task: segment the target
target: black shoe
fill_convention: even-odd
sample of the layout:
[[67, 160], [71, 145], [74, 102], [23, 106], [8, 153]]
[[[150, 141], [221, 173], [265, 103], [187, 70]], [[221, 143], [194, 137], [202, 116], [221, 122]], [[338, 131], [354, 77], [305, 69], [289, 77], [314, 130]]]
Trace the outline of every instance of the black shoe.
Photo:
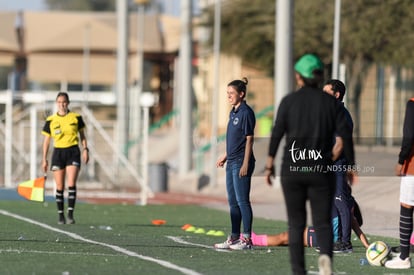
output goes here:
[[342, 251], [343, 243], [340, 241], [338, 241], [334, 243], [333, 248], [333, 253], [341, 253]]
[[353, 251], [353, 247], [351, 242], [349, 240], [348, 242], [344, 242], [343, 245], [343, 253], [352, 253]]
[[73, 211], [68, 211], [68, 216], [67, 223], [70, 224], [75, 224], [75, 221], [73, 215]]
[[58, 220], [58, 224], [66, 224], [66, 220], [64, 216], [62, 215], [60, 215]]
[[344, 242], [338, 241], [334, 244], [333, 249], [333, 253], [349, 253], [353, 252], [352, 242]]

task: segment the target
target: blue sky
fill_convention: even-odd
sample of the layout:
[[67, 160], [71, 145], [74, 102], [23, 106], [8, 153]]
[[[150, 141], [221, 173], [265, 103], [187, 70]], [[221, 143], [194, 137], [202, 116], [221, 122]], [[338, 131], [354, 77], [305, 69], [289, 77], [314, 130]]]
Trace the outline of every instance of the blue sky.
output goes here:
[[44, 6], [43, 0], [0, 0], [0, 10], [2, 11], [21, 10], [21, 9], [26, 10], [44, 10], [45, 8], [45, 4]]
[[[36, 11], [41, 10], [45, 10], [46, 6], [43, 0], [0, 0], [0, 11], [21, 10]], [[180, 6], [180, 0], [157, 0], [158, 2], [163, 3], [167, 13], [177, 16], [179, 16]], [[197, 0], [192, 0], [194, 1], [193, 8], [196, 10], [198, 10]]]

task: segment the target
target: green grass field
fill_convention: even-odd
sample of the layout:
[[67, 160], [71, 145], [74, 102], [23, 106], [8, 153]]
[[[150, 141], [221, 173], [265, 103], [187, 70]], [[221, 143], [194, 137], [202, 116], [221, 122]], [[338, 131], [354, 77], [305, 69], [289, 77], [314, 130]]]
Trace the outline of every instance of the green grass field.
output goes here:
[[[180, 228], [186, 223], [206, 229], [229, 231], [229, 218], [226, 212], [190, 205], [153, 205], [145, 206], [116, 204], [112, 205], [97, 205], [82, 203], [76, 204], [76, 225], [57, 225], [56, 209], [53, 202], [38, 203], [26, 201], [2, 200], [0, 206], [0, 274], [152, 274], [290, 274], [290, 268], [287, 247], [257, 247], [253, 250], [245, 251], [218, 251], [212, 248], [212, 243], [224, 241], [225, 237], [217, 237], [187, 232]], [[413, 274], [414, 270], [396, 271], [367, 265], [361, 266], [358, 261], [365, 255], [365, 250], [358, 240], [354, 240], [354, 253], [334, 256], [334, 274]], [[286, 230], [286, 223], [254, 218], [254, 229], [256, 233], [276, 233]], [[313, 248], [305, 248], [308, 274], [318, 274], [316, 265], [318, 254]], [[399, 242], [394, 239], [370, 236], [370, 241], [381, 239], [393, 246]], [[165, 219], [167, 224], [159, 226], [151, 225], [152, 219]]]

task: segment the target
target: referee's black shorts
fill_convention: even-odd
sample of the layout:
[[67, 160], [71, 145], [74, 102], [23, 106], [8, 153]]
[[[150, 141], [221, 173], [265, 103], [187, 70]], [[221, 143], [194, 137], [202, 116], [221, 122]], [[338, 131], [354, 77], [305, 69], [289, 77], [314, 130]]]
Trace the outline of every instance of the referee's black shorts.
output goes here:
[[80, 168], [81, 164], [81, 156], [79, 147], [76, 145], [71, 147], [65, 148], [54, 148], [53, 155], [52, 153], [51, 171], [55, 171], [63, 169], [67, 166], [72, 166], [70, 165], [76, 166]]

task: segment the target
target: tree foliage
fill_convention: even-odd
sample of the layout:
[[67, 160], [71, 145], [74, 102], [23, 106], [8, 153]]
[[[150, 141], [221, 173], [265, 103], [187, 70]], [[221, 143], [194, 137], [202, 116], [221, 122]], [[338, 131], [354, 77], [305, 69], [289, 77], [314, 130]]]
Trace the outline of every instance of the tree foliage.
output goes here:
[[[376, 0], [346, 0], [347, 5], [343, 5], [342, 19], [342, 40], [341, 47], [342, 55], [354, 58], [359, 54], [363, 55], [364, 59], [386, 64], [399, 65], [406, 65], [414, 62], [414, 56], [408, 47], [413, 44], [414, 37], [412, 33], [414, 22], [412, 19], [414, 14], [414, 2], [401, 0], [390, 0], [386, 1]], [[351, 1], [355, 5], [350, 5]]]
[[[236, 0], [226, 5], [222, 9], [222, 28], [221, 37], [222, 49], [226, 52], [241, 56], [246, 62], [272, 69], [274, 63], [273, 59], [274, 39], [274, 23], [275, 5], [270, 5], [268, 0], [245, 1], [241, 0]], [[212, 21], [211, 22], [215, 21], [213, 17], [209, 17]]]
[[69, 11], [67, 10], [88, 11], [114, 11], [115, 9], [116, 0], [45, 0], [46, 4], [50, 10], [64, 10]]
[[[358, 135], [360, 114], [360, 98], [366, 73], [373, 64], [396, 66], [408, 66], [414, 64], [414, 52], [411, 48], [414, 43], [414, 1], [400, 0], [341, 0], [340, 62], [345, 64], [347, 80], [348, 106], [354, 115], [356, 124], [356, 135]], [[277, 0], [229, 0], [223, 2], [222, 7], [221, 50], [226, 53], [240, 56], [244, 62], [251, 63], [273, 75], [274, 65], [275, 33], [275, 5]], [[311, 52], [320, 55], [326, 65], [332, 63], [335, 0], [294, 0], [293, 23], [293, 55], [295, 59], [304, 54]], [[213, 31], [214, 21], [214, 6], [205, 11], [206, 17], [205, 25]]]
[[[341, 15], [340, 58], [350, 62], [360, 57], [364, 62], [373, 62], [402, 65], [412, 64], [414, 60], [413, 52], [409, 50], [413, 44], [414, 36], [412, 30], [414, 26], [414, 1], [398, 0], [342, 0]], [[270, 73], [273, 69], [273, 64], [275, 41], [275, 1], [263, 0], [233, 0], [224, 2], [222, 9], [221, 47], [224, 52], [241, 56], [245, 61], [258, 65]], [[330, 63], [332, 58], [334, 12], [335, 0], [294, 0], [294, 30], [293, 37], [295, 58], [307, 52], [314, 52], [319, 54], [326, 63]], [[205, 12], [208, 13], [206, 25], [213, 28], [214, 24], [214, 12], [213, 7]]]

